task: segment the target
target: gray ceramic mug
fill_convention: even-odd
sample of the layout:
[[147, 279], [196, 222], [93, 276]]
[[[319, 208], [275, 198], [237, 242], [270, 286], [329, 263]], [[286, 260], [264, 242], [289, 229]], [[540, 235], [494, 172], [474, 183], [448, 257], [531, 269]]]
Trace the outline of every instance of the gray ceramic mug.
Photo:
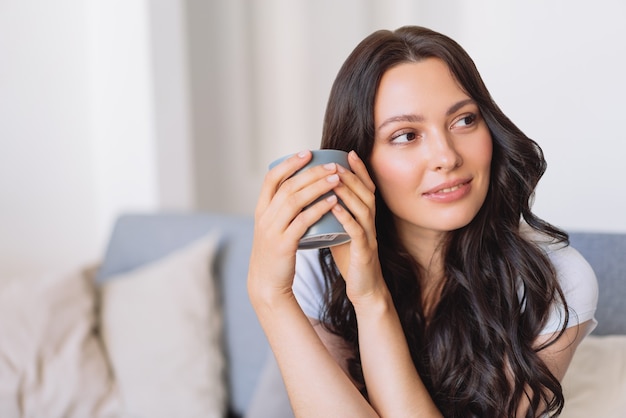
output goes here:
[[[314, 249], [335, 246], [350, 241], [350, 237], [345, 231], [343, 227], [331, 212], [327, 212], [313, 225], [309, 227], [299, 242], [299, 249]], [[344, 151], [327, 149], [322, 149], [318, 150], [312, 150], [312, 158], [306, 165], [294, 173], [295, 175], [311, 167], [328, 163], [335, 163], [344, 167], [349, 170], [348, 153]], [[270, 169], [294, 154], [291, 154], [280, 158], [272, 162], [269, 167]], [[330, 192], [319, 197], [313, 204], [330, 196], [334, 193]], [[344, 204], [340, 200], [339, 204]]]

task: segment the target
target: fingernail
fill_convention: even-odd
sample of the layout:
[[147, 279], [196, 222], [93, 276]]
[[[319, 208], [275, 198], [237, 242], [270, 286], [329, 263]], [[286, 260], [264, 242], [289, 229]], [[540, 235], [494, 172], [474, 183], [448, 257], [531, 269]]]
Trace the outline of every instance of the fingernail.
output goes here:
[[326, 201], [332, 204], [336, 203], [337, 201], [337, 196], [333, 194], [326, 198]]
[[322, 166], [327, 170], [334, 170], [335, 168], [335, 163], [327, 163]]
[[302, 150], [304, 151], [300, 151], [297, 155], [299, 158], [303, 158], [308, 154], [308, 150]]
[[339, 176], [336, 174], [335, 174], [328, 176], [326, 179], [328, 182], [333, 183], [337, 182], [339, 180]]
[[349, 152], [349, 157], [353, 159], [358, 160], [359, 158], [355, 151], [353, 150]]
[[346, 171], [344, 167], [342, 165], [338, 164], [337, 163], [337, 168], [339, 173], [344, 173]]

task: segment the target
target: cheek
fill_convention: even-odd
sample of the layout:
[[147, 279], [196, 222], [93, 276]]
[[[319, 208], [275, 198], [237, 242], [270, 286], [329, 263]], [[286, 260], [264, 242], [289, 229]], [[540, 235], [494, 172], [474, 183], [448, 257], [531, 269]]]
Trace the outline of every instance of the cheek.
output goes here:
[[413, 159], [409, 161], [405, 159], [396, 157], [397, 158], [386, 158], [383, 164], [373, 164], [372, 167], [377, 191], [389, 210], [396, 215], [404, 213], [406, 216], [407, 210], [411, 211], [410, 206], [415, 203], [414, 197], [421, 186], [421, 182], [423, 177], [423, 167]]
[[415, 178], [416, 165], [414, 161], [405, 161], [400, 158], [381, 158], [377, 160], [373, 158], [371, 165], [376, 186], [380, 193], [385, 197], [393, 190], [399, 190], [404, 186], [408, 186], [408, 179]]
[[481, 206], [483, 205], [491, 182], [491, 165], [493, 153], [493, 146], [490, 136], [487, 140], [482, 142], [474, 148], [472, 157], [475, 165], [475, 170], [480, 176], [481, 180], [479, 189], [477, 190], [481, 196]]
[[493, 152], [493, 146], [491, 136], [487, 133], [480, 141], [476, 141], [468, 145], [464, 152], [464, 156], [463, 158], [466, 163], [471, 161], [476, 168], [484, 170], [490, 170], [491, 163]]
[[487, 137], [484, 142], [483, 146], [482, 153], [485, 159], [485, 163], [490, 166], [493, 153], [493, 143], [492, 139], [490, 135], [487, 135]]
[[490, 175], [491, 164], [493, 153], [493, 146], [491, 138], [486, 142], [482, 151], [483, 164], [488, 174], [488, 179]]

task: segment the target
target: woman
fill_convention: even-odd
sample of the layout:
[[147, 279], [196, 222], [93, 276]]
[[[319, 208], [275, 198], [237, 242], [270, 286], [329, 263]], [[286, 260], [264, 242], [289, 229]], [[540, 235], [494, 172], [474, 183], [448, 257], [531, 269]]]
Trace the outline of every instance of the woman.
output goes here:
[[[447, 36], [419, 27], [403, 27], [393, 32], [377, 31], [361, 42], [344, 63], [333, 85], [324, 122], [322, 147], [349, 151], [350, 171], [334, 164], [316, 167], [290, 177], [310, 159], [310, 152], [303, 151], [267, 172], [255, 214], [255, 232], [248, 282], [250, 297], [279, 365], [296, 417], [327, 417], [533, 417], [561, 411], [564, 403], [560, 382], [580, 341], [593, 329], [596, 299], [595, 276], [583, 258], [567, 244], [567, 235], [531, 213], [530, 200], [546, 165], [539, 146], [525, 135], [499, 110], [487, 91], [469, 55]], [[352, 238], [352, 242], [319, 251], [297, 251], [298, 241], [309, 226], [330, 210]], [[334, 195], [303, 210], [319, 196], [331, 190]], [[340, 198], [348, 210], [336, 203]]]

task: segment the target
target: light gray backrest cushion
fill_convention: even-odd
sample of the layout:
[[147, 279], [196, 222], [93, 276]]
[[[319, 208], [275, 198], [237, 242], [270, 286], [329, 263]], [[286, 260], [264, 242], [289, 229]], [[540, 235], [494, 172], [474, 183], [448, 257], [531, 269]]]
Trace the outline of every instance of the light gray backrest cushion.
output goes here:
[[228, 368], [229, 391], [231, 407], [236, 413], [241, 414], [246, 410], [269, 349], [266, 339], [249, 302], [246, 287], [248, 264], [252, 241], [253, 229], [253, 221], [251, 217], [226, 215], [213, 213], [185, 214], [130, 214], [120, 217], [115, 224], [102, 265], [96, 280], [101, 284], [116, 274], [134, 269], [149, 262], [160, 258], [204, 235], [211, 231], [218, 230], [221, 238], [216, 264], [216, 275], [222, 298], [225, 322], [225, 339]]
[[618, 334], [626, 334], [626, 234], [592, 233], [575, 232], [570, 234], [570, 240], [571, 246], [577, 249], [586, 259], [595, 271], [598, 281], [599, 291], [598, 308], [595, 314], [599, 324], [593, 333], [597, 335]]

